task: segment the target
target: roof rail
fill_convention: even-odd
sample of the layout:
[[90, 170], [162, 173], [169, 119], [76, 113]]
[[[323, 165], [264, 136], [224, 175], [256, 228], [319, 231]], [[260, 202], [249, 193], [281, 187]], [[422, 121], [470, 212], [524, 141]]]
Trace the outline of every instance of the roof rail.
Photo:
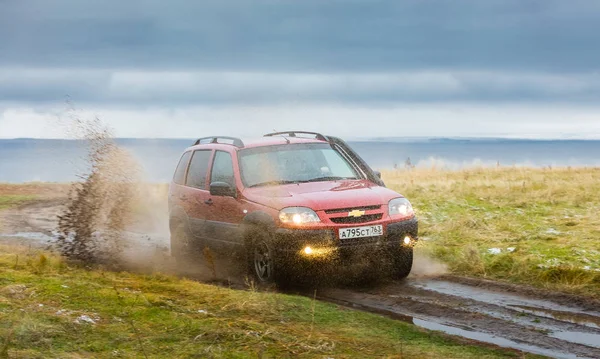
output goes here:
[[264, 137], [269, 137], [281, 135], [286, 135], [289, 137], [299, 137], [296, 135], [300, 134], [303, 134], [314, 135], [315, 139], [323, 141], [328, 141], [327, 137], [319, 133], [314, 132], [302, 131], [286, 131], [282, 132], [277, 132], [265, 134]]
[[[210, 143], [231, 144], [236, 147], [243, 148], [244, 144], [242, 140], [238, 138], [234, 137], [222, 136], [211, 136], [207, 137], [204, 137], [197, 140], [194, 144], [195, 145]], [[228, 140], [232, 141], [232, 143], [220, 142], [218, 141], [220, 140]]]

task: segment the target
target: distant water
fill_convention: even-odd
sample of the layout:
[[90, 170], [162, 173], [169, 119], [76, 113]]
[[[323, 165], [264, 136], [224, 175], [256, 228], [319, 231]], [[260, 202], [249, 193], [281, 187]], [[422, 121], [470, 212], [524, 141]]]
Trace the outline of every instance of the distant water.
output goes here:
[[[351, 141], [350, 144], [374, 169], [403, 168], [408, 158], [412, 164], [418, 167], [429, 167], [433, 166], [454, 169], [476, 166], [494, 166], [498, 163], [504, 166], [531, 166], [535, 167], [554, 166], [600, 166], [600, 140], [520, 140], [498, 139], [381, 139], [368, 141]], [[0, 140], [0, 182], [15, 182], [38, 181], [63, 182], [75, 180], [77, 176], [86, 170], [85, 155], [85, 143], [79, 141], [63, 140], [14, 139], [12, 140]], [[154, 182], [169, 182], [175, 166], [183, 150], [191, 144], [194, 140], [170, 139], [117, 139], [118, 144], [130, 151], [144, 168], [147, 180]]]

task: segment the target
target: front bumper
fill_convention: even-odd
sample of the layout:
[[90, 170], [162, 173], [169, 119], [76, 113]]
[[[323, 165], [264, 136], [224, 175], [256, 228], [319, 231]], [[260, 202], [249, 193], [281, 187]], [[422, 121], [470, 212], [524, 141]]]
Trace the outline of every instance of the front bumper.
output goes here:
[[343, 250], [356, 250], [374, 248], [397, 247], [402, 245], [404, 237], [409, 236], [412, 240], [411, 244], [418, 239], [418, 221], [416, 217], [399, 222], [391, 222], [384, 225], [384, 236], [370, 237], [338, 240], [336, 228], [324, 229], [291, 229], [281, 228], [277, 229], [273, 238], [275, 243], [274, 247], [275, 251], [291, 254], [296, 253], [303, 255], [303, 250], [307, 247], [311, 247], [315, 253], [304, 257], [316, 257], [321, 253], [328, 253]]

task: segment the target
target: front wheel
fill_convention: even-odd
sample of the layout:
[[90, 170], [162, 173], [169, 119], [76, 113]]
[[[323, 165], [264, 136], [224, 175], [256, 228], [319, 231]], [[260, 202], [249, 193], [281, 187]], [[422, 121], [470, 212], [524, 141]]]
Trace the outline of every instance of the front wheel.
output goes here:
[[270, 246], [267, 242], [263, 240], [259, 240], [254, 244], [253, 249], [251, 256], [252, 258], [252, 267], [254, 271], [254, 275], [260, 282], [265, 283], [270, 283], [274, 281], [275, 268], [274, 259], [273, 253]]
[[409, 247], [401, 246], [398, 250], [394, 251], [394, 256], [392, 262], [392, 274], [394, 279], [403, 279], [407, 277], [410, 273], [412, 269], [413, 261], [413, 248]]
[[281, 258], [277, 258], [274, 246], [270, 236], [266, 229], [260, 228], [252, 228], [248, 234], [247, 241], [246, 253], [248, 273], [251, 277], [255, 279], [257, 283], [264, 284], [273, 284], [277, 282], [281, 279], [281, 271], [282, 267], [280, 261]]

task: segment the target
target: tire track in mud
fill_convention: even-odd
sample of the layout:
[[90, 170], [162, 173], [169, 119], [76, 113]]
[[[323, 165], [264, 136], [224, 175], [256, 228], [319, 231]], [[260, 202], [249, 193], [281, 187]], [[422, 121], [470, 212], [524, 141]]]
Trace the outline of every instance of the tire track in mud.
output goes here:
[[[600, 305], [595, 301], [571, 295], [539, 290], [534, 288], [478, 279], [448, 276], [434, 278], [411, 278], [407, 280], [364, 289], [319, 288], [317, 299], [360, 310], [376, 313], [432, 330], [436, 330], [473, 341], [559, 358], [600, 358]], [[0, 234], [0, 240], [19, 237], [19, 243], [26, 243], [35, 246], [45, 246], [52, 240], [51, 231], [55, 225], [55, 215], [63, 204], [59, 199], [30, 204], [1, 213], [0, 218], [5, 225]], [[141, 231], [127, 232], [136, 256], [168, 245], [168, 237], [164, 239], [164, 234], [152, 234]], [[197, 280], [219, 285], [220, 283], [205, 276], [197, 276]], [[165, 265], [168, 261], [156, 263], [163, 270], [172, 271]], [[312, 298], [314, 294], [312, 290], [304, 294]], [[219, 270], [219, 277], [230, 275]], [[242, 284], [233, 288], [244, 288]]]
[[600, 312], [590, 308], [561, 304], [545, 298], [521, 295], [496, 288], [489, 282], [485, 288], [439, 279], [409, 279], [403, 282], [390, 284], [375, 288], [359, 290], [345, 289], [325, 289], [320, 292], [319, 299], [360, 310], [373, 312], [410, 323], [426, 329], [435, 330], [476, 341], [556, 358], [600, 358]]

